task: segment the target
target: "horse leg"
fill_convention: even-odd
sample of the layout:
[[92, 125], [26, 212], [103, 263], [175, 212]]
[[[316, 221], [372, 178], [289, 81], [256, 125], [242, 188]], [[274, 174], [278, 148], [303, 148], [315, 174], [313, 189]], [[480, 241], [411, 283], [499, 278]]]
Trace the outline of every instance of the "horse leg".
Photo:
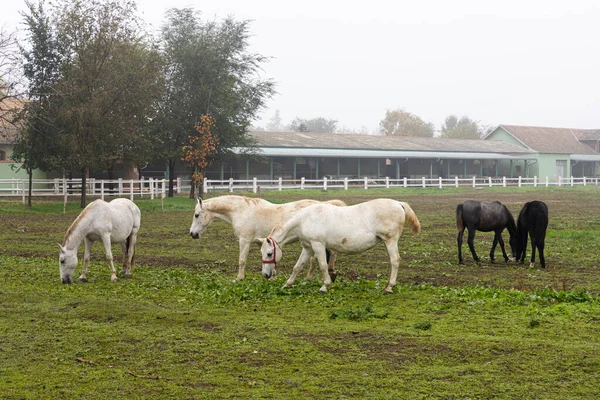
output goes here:
[[490, 255], [490, 262], [493, 264], [495, 261], [495, 250], [498, 243], [498, 236], [496, 232], [495, 233], [492, 246], [490, 252], [489, 257]]
[[251, 243], [245, 240], [239, 239], [239, 266], [237, 278], [232, 282], [235, 283], [244, 279], [245, 277], [245, 268], [251, 244]]
[[536, 238], [533, 233], [534, 232], [530, 232], [530, 237], [532, 250], [531, 251], [530, 268], [534, 268], [535, 266], [535, 256], [537, 244]]
[[464, 227], [462, 230], [458, 232], [457, 240], [458, 248], [458, 264], [463, 264], [463, 260], [461, 248], [462, 248], [463, 237], [464, 233]]
[[326, 293], [332, 282], [331, 278], [329, 274], [328, 267], [326, 251], [327, 251], [322, 243], [314, 242], [310, 244], [321, 269], [323, 276], [324, 282], [323, 286], [319, 290], [320, 293]]
[[539, 251], [539, 255], [540, 263], [542, 268], [545, 268], [546, 266], [544, 255], [545, 238], [543, 236], [540, 240], [539, 237], [537, 241], [537, 246]]
[[336, 253], [328, 250], [326, 250], [328, 257], [328, 271], [331, 278], [332, 282], [335, 282], [337, 276], [337, 272], [334, 267], [336, 258]]
[[314, 278], [315, 263], [318, 262], [315, 258], [316, 257], [311, 257], [309, 261], [309, 269], [306, 278], [306, 280], [312, 280], [313, 276]]
[[102, 241], [104, 245], [105, 249], [106, 258], [110, 268], [111, 272], [111, 279], [112, 283], [117, 281], [116, 271], [114, 267], [113, 261], [113, 257], [112, 253], [111, 246], [110, 234], [104, 234], [102, 237]]
[[127, 269], [128, 256], [127, 251], [127, 241], [120, 243], [122, 250], [122, 269], [121, 271], [123, 275], [126, 273]]
[[93, 242], [86, 237], [84, 240], [85, 248], [84, 252], [83, 269], [82, 273], [79, 279], [82, 282], [87, 282], [87, 278], [86, 277], [88, 270], [89, 263], [92, 245]]
[[497, 240], [500, 245], [505, 262], [509, 262], [509, 258], [505, 250], [505, 245], [502, 236], [502, 231], [498, 231], [496, 232]]
[[283, 287], [286, 288], [292, 286], [298, 274], [303, 268], [305, 264], [309, 261], [312, 255], [312, 250], [308, 248], [303, 247], [303, 249], [294, 267], [293, 268], [292, 273], [287, 281]]
[[469, 248], [476, 263], [480, 264], [480, 260], [476, 253], [474, 246], [474, 239], [476, 231], [475, 227], [472, 229], [468, 229], [468, 237], [467, 241]]
[[399, 265], [400, 257], [398, 247], [398, 238], [388, 240], [385, 244], [387, 252], [389, 256], [391, 265], [390, 277], [386, 286], [383, 290], [388, 293], [393, 293], [393, 288], [396, 284], [397, 276]]
[[135, 253], [135, 249], [137, 240], [137, 230], [134, 229], [127, 240], [127, 269], [124, 268], [124, 278], [132, 278], [132, 272], [134, 264]]

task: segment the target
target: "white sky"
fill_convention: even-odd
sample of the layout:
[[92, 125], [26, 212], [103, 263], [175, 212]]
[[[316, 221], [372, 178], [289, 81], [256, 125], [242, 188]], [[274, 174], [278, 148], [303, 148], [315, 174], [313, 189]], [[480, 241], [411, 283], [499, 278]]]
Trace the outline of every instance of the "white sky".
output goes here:
[[[166, 8], [192, 6], [207, 19], [220, 18], [230, 15], [251, 21], [251, 50], [273, 59], [264, 66], [263, 77], [276, 80], [278, 94], [271, 100], [256, 125], [265, 125], [277, 109], [286, 124], [296, 117], [307, 118], [322, 117], [336, 119], [340, 128], [376, 130], [387, 109], [403, 108], [439, 128], [448, 114], [466, 115], [487, 125], [510, 124], [600, 129], [600, 0], [506, 0], [499, 2], [475, 0], [398, 0], [358, 2], [340, 1], [223, 0], [201, 1], [177, 0], [137, 0], [138, 7], [147, 22], [159, 27]], [[4, 1], [0, 9], [0, 24], [9, 29], [17, 26], [20, 19], [18, 11], [25, 9], [23, 0]]]

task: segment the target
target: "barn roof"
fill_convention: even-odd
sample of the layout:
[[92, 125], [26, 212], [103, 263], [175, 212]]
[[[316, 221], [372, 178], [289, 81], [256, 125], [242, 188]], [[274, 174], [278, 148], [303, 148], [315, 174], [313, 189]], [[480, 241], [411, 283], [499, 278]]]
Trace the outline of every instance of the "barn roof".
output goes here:
[[398, 155], [413, 154], [422, 157], [433, 157], [448, 156], [452, 153], [459, 153], [464, 156], [476, 156], [484, 154], [529, 155], [536, 152], [519, 146], [501, 141], [490, 140], [486, 141], [481, 140], [453, 139], [374, 135], [301, 132], [286, 132], [253, 131], [249, 132], [256, 142], [258, 147], [269, 155], [274, 155], [272, 149], [289, 150], [285, 155], [292, 155], [292, 150], [304, 154], [309, 148], [315, 156], [339, 155], [344, 152], [358, 156], [358, 152], [367, 155], [369, 151], [374, 156], [383, 156], [387, 153], [392, 157]]
[[596, 130], [590, 130], [563, 128], [542, 127], [532, 126], [504, 125], [498, 127], [502, 128], [530, 149], [542, 153], [582, 154], [597, 154], [592, 148], [580, 142], [580, 140], [591, 140], [582, 138], [593, 137], [600, 138], [600, 131]]

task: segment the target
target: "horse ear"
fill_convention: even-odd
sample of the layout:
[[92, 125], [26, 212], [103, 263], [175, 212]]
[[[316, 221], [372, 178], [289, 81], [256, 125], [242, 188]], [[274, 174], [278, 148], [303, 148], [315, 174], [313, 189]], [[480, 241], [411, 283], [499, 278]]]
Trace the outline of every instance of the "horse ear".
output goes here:
[[64, 251], [65, 249], [59, 242], [58, 244], [61, 251]]
[[267, 239], [265, 238], [261, 238], [257, 239], [262, 243], [260, 244], [264, 244]]
[[201, 208], [202, 206], [202, 200], [199, 196], [197, 199], [197, 203]]

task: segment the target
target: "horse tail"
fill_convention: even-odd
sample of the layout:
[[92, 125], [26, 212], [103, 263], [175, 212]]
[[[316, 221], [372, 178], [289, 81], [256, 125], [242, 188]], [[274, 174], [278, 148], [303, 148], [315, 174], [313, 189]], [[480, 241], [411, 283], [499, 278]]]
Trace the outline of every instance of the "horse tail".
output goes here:
[[456, 219], [458, 233], [464, 231], [463, 219], [462, 215], [463, 209], [463, 204], [459, 204], [456, 209]]
[[400, 202], [405, 211], [405, 219], [411, 227], [412, 229], [412, 233], [414, 236], [419, 235], [421, 228], [420, 222], [419, 221], [415, 213], [407, 202]]

